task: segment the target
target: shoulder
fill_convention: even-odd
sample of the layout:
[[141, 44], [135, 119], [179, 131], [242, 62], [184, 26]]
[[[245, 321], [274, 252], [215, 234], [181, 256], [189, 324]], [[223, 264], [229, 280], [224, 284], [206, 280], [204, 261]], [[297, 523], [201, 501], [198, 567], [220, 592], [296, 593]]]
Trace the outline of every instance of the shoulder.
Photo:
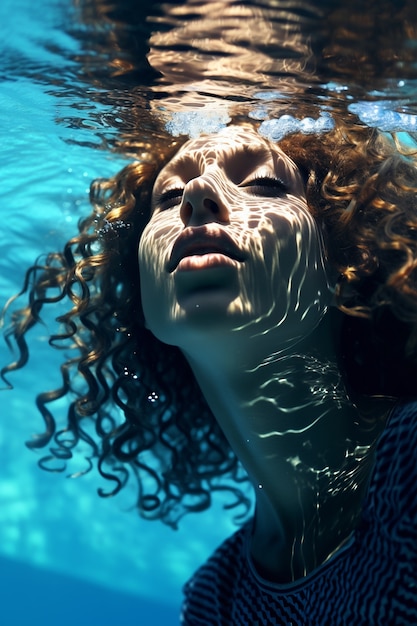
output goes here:
[[389, 474], [394, 478], [405, 478], [410, 471], [415, 472], [417, 468], [416, 464], [417, 458], [417, 400], [398, 403], [393, 409], [383, 432], [378, 443], [377, 449], [376, 474]]
[[211, 581], [218, 586], [219, 575], [221, 579], [223, 573], [227, 571], [228, 575], [222, 581], [223, 586], [227, 587], [226, 592], [230, 592], [233, 585], [234, 572], [241, 569], [242, 563], [246, 561], [246, 534], [248, 531], [248, 524], [246, 524], [221, 544], [214, 552], [207, 561], [196, 573], [190, 581], [186, 585], [185, 589], [190, 591], [192, 588], [194, 591], [200, 580], [204, 578], [206, 586]]
[[417, 401], [400, 402], [392, 411], [386, 427], [381, 436], [377, 446], [375, 467], [369, 490], [369, 501], [380, 521], [391, 527], [397, 522], [406, 523], [407, 519], [412, 524], [416, 525], [417, 521]]
[[187, 583], [184, 588], [184, 601], [182, 609], [182, 622], [184, 626], [190, 624], [209, 626], [209, 625], [222, 623], [225, 616], [231, 619], [236, 594], [242, 583], [242, 577], [246, 576], [247, 565], [245, 548], [246, 544], [245, 540], [248, 529], [248, 523], [220, 545], [207, 561], [194, 575]]

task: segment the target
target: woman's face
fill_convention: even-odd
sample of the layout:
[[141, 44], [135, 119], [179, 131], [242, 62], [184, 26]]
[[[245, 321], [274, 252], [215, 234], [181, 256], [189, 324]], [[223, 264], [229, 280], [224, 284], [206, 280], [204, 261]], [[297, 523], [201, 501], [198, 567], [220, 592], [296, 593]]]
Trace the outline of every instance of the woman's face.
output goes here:
[[331, 300], [324, 264], [322, 241], [316, 224], [307, 207], [302, 177], [294, 163], [275, 145], [261, 138], [254, 130], [243, 127], [230, 127], [215, 135], [194, 139], [186, 143], [160, 173], [154, 185], [151, 218], [142, 235], [139, 247], [139, 261], [143, 307], [148, 328], [161, 340], [181, 347], [194, 334], [218, 331], [247, 333], [251, 336], [262, 336], [274, 342], [275, 350], [292, 343], [309, 334], [319, 322]]

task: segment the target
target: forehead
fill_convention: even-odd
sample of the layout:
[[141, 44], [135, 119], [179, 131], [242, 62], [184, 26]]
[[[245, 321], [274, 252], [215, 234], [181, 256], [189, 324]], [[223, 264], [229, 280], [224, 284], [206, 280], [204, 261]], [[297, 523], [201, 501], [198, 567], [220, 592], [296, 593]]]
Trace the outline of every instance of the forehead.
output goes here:
[[262, 154], [266, 155], [272, 152], [283, 153], [278, 147], [263, 138], [252, 128], [232, 126], [212, 135], [208, 135], [189, 140], [181, 147], [176, 156], [179, 159], [187, 155], [191, 155], [204, 154], [206, 159], [215, 159], [217, 160], [226, 154], [232, 156], [234, 154], [242, 151]]
[[242, 160], [252, 163], [254, 166], [266, 164], [274, 165], [278, 162], [284, 165], [289, 169], [294, 171], [298, 169], [291, 159], [276, 145], [261, 136], [251, 127], [230, 126], [216, 134], [203, 136], [187, 141], [160, 173], [166, 176], [184, 168], [196, 169], [195, 175], [201, 172], [208, 166], [213, 163], [223, 166], [236, 164], [237, 168]]
[[178, 154], [185, 152], [206, 151], [225, 149], [236, 149], [246, 145], [250, 145], [254, 147], [267, 148], [267, 143], [253, 128], [244, 128], [236, 126], [231, 126], [215, 134], [202, 136], [188, 141], [183, 145]]

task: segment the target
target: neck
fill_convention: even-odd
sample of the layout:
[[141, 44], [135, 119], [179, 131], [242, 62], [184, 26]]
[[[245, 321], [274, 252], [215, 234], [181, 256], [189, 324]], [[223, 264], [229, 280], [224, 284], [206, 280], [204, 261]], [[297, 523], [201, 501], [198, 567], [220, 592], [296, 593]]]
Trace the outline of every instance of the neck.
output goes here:
[[[252, 554], [255, 564], [265, 577], [282, 582], [292, 581], [305, 575], [324, 562], [350, 535], [357, 523], [373, 465], [373, 451], [384, 420], [366, 420], [348, 398], [337, 365], [335, 352], [329, 329], [329, 321], [325, 319], [308, 338], [279, 353], [256, 355], [256, 365], [252, 349], [247, 355], [244, 344], [239, 344], [239, 355], [229, 362], [221, 357], [222, 350], [212, 350], [209, 359], [204, 351], [186, 355], [207, 401], [236, 454], [245, 467], [255, 489], [256, 509], [252, 541]], [[229, 349], [226, 354], [237, 354]]]

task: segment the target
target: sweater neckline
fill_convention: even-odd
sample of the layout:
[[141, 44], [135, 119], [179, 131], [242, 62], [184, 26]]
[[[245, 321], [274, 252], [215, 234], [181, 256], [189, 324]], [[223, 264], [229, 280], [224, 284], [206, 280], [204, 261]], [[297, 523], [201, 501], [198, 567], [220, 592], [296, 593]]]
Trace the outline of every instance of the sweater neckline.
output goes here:
[[269, 580], [260, 575], [253, 561], [250, 550], [250, 543], [252, 527], [252, 519], [246, 526], [244, 536], [244, 549], [247, 563], [252, 576], [260, 586], [271, 591], [288, 593], [297, 591], [308, 586], [314, 581], [321, 576], [341, 558], [349, 551], [355, 540], [355, 531], [353, 531], [333, 553], [320, 565], [311, 572], [301, 578], [287, 583], [280, 583]]
[[[308, 586], [314, 581], [320, 577], [350, 550], [355, 541], [356, 533], [357, 528], [353, 530], [349, 536], [342, 542], [322, 564], [318, 566], [310, 573], [294, 581], [287, 583], [278, 583], [265, 578], [258, 572], [252, 558], [250, 549], [253, 520], [253, 517], [246, 525], [244, 533], [244, 549], [247, 563], [251, 574], [260, 586], [271, 591], [280, 592], [294, 592]], [[367, 497], [365, 498], [364, 505], [368, 501], [370, 488], [373, 482], [377, 464], [377, 452], [380, 445], [381, 438], [390, 430], [397, 414], [404, 405], [403, 403], [397, 401], [391, 408], [387, 417], [386, 423], [376, 446], [376, 460], [369, 483]]]

